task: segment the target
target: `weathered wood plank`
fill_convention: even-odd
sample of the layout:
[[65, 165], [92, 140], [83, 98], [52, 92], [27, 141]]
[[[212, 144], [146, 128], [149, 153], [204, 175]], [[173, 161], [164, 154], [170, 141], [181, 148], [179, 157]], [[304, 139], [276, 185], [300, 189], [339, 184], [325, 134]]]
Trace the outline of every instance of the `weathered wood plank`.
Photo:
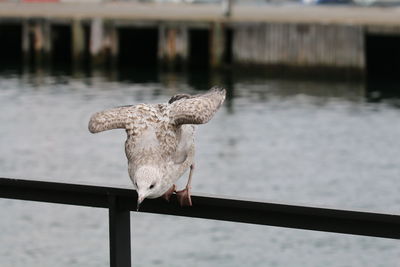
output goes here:
[[234, 28], [235, 33], [233, 41], [233, 52], [235, 63], [274, 65], [305, 66], [309, 66], [316, 67], [320, 66], [337, 67], [347, 67], [364, 68], [363, 44], [364, 32], [362, 27], [356, 26], [324, 25], [302, 24], [262, 24], [256, 23], [253, 25], [247, 23], [243, 25], [236, 24]]

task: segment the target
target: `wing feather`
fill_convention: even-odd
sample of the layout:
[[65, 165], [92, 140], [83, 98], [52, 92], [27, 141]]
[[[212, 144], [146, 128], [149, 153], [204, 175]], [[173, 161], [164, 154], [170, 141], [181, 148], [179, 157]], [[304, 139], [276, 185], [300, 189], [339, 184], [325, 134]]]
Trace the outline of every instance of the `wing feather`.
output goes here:
[[127, 125], [133, 121], [133, 114], [135, 110], [134, 106], [123, 106], [121, 107], [113, 108], [98, 112], [92, 115], [88, 124], [88, 128], [91, 133], [96, 133], [108, 130], [115, 129], [119, 128], [126, 129]]
[[204, 94], [191, 97], [191, 98], [180, 99], [174, 102], [170, 106], [170, 116], [173, 123], [177, 125], [188, 124], [202, 124], [206, 123], [211, 119], [222, 104], [225, 98], [226, 90], [222, 88], [218, 87], [213, 87], [211, 90]]

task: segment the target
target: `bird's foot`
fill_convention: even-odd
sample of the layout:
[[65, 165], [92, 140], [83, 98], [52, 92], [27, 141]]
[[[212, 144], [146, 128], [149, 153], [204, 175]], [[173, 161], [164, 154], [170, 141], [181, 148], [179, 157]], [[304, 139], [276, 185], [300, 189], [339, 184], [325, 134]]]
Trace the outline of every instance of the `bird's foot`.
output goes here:
[[186, 187], [186, 188], [180, 191], [177, 191], [176, 193], [179, 204], [184, 207], [187, 206], [192, 206], [191, 196], [190, 191], [190, 187]]
[[174, 184], [170, 189], [161, 196], [162, 198], [169, 202], [171, 195], [176, 191], [176, 187]]

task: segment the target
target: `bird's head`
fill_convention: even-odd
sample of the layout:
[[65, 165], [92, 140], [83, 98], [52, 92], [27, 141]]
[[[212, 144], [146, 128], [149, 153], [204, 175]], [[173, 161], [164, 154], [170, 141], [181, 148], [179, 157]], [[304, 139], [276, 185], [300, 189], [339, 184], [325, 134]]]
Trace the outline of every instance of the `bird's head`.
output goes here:
[[133, 179], [133, 183], [136, 188], [138, 196], [137, 203], [137, 210], [139, 209], [140, 205], [144, 200], [146, 198], [156, 198], [162, 195], [163, 186], [161, 182], [162, 180], [162, 175], [161, 171], [157, 168], [152, 166], [143, 166], [138, 169], [135, 173]]

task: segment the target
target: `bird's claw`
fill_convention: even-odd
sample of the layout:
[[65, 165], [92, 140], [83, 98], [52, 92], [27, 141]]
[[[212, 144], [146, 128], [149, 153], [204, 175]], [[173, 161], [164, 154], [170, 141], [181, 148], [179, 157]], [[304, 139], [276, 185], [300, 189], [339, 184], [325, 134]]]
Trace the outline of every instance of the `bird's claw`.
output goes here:
[[180, 191], [176, 191], [177, 198], [179, 203], [182, 207], [188, 206], [192, 206], [191, 194], [190, 193], [190, 188], [186, 187], [186, 188]]
[[192, 206], [191, 196], [190, 191], [190, 187], [186, 187], [186, 188], [180, 191], [176, 191], [176, 187], [174, 184], [168, 191], [164, 193], [161, 197], [162, 198], [169, 202], [171, 197], [174, 192], [176, 193], [177, 199], [180, 205], [180, 206], [184, 207], [188, 206]]
[[171, 195], [176, 191], [176, 187], [174, 184], [170, 189], [161, 196], [162, 198], [169, 202]]

